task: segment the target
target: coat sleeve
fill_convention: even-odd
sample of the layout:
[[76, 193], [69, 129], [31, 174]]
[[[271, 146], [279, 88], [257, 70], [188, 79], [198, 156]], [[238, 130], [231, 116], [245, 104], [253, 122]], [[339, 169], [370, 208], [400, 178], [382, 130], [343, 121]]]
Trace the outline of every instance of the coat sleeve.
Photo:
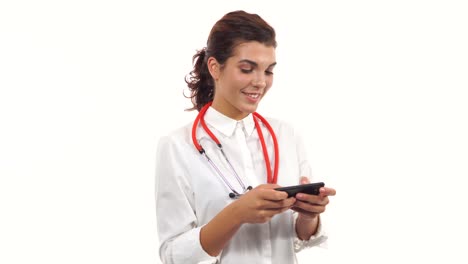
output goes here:
[[[319, 224], [316, 234], [312, 236], [309, 240], [305, 241], [299, 239], [296, 234], [294, 238], [294, 248], [295, 252], [303, 251], [301, 250], [316, 246], [327, 247], [326, 240], [327, 242], [328, 237], [323, 224], [322, 218], [321, 217]], [[300, 175], [300, 177], [305, 176], [309, 179], [310, 183], [315, 181], [312, 175], [310, 164], [308, 160], [305, 146], [301, 135], [295, 131], [295, 140], [298, 160]], [[293, 214], [294, 220], [293, 222], [294, 224], [293, 228], [295, 233], [296, 227], [296, 222], [298, 215], [297, 211]], [[298, 185], [300, 180], [298, 179]]]
[[216, 259], [208, 255], [201, 246], [199, 237], [201, 228], [198, 224], [195, 210], [193, 193], [187, 171], [184, 167], [184, 157], [182, 149], [177, 145], [176, 140], [169, 137], [164, 137], [159, 140], [156, 158], [156, 206], [157, 226], [159, 238], [159, 254], [163, 263], [168, 264], [197, 263], [206, 262], [210, 263]]

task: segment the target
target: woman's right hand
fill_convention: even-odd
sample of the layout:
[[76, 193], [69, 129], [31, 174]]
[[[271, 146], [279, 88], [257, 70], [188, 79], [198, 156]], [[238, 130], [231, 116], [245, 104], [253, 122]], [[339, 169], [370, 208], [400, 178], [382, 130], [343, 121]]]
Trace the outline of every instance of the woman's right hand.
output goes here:
[[296, 201], [295, 197], [287, 198], [287, 192], [277, 191], [273, 189], [281, 186], [274, 184], [263, 184], [245, 193], [238, 199], [231, 203], [214, 217], [213, 219], [201, 228], [200, 235], [200, 242], [203, 249], [211, 256], [218, 256], [225, 246], [238, 230], [243, 223], [264, 223], [269, 221], [275, 215], [283, 212], [291, 208]]
[[275, 184], [262, 184], [242, 195], [240, 198], [231, 204], [235, 213], [235, 217], [240, 220], [241, 224], [246, 223], [263, 223], [267, 222], [275, 215], [290, 209], [296, 200], [294, 197], [287, 198], [287, 193], [285, 192], [273, 190], [281, 186]]

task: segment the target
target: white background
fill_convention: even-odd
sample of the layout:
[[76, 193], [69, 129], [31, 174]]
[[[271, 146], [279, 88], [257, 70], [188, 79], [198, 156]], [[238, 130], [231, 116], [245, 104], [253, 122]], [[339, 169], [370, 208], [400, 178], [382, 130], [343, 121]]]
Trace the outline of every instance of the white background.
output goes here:
[[338, 190], [324, 216], [330, 233], [329, 250], [315, 249], [300, 254], [300, 263], [467, 263], [466, 247], [467, 227], [465, 182], [468, 175], [468, 98], [466, 94], [468, 86], [468, 10], [463, 1], [317, 1], [310, 2], [234, 1], [169, 1], [19, 1], [7, 0], [0, 3], [0, 263], [158, 263], [154, 192], [155, 150], [160, 136], [192, 120], [195, 113], [184, 111], [191, 103], [183, 97], [185, 75], [191, 70], [191, 58], [196, 50], [203, 47], [212, 25], [226, 12], [241, 9], [259, 14], [276, 28], [278, 44], [275, 84], [259, 109], [263, 115], [285, 119], [296, 125], [304, 135], [315, 175]]

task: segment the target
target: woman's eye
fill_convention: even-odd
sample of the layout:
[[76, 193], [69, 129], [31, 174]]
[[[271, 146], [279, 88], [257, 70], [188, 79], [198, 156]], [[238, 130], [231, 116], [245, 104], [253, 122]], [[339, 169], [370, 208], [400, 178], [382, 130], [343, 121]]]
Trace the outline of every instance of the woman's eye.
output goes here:
[[275, 74], [271, 71], [265, 71], [266, 75], [272, 75]]
[[254, 70], [250, 69], [241, 69], [241, 72], [246, 73], [250, 73]]

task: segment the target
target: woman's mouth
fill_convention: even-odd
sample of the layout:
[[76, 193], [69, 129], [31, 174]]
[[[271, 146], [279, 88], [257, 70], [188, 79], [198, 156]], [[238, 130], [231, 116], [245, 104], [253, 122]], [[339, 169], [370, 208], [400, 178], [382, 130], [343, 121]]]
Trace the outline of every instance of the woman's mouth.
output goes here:
[[258, 99], [259, 98], [261, 94], [257, 93], [249, 93], [243, 92], [243, 94], [244, 94], [250, 98], [254, 99]]

